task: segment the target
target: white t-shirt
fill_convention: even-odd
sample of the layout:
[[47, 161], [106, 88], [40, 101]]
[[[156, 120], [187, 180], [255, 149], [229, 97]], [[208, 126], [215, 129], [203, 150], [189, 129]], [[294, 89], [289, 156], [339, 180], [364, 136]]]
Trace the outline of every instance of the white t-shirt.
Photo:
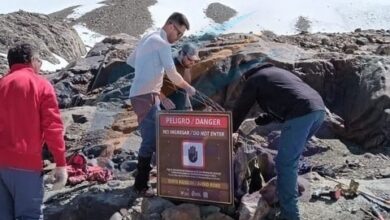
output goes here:
[[162, 29], [160, 29], [143, 37], [138, 44], [136, 48], [127, 59], [127, 64], [135, 68], [135, 76], [130, 91], [130, 97], [151, 93], [160, 93], [163, 81], [164, 71], [166, 71], [170, 79], [176, 84], [181, 83], [183, 79], [177, 72], [172, 58], [171, 45], [168, 41], [166, 32]]

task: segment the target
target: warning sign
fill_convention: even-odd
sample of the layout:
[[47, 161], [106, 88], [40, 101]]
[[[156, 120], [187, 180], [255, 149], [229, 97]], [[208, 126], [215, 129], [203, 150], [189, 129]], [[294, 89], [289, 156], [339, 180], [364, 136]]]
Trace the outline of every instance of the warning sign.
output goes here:
[[158, 191], [158, 196], [187, 200], [209, 202], [225, 204], [233, 204], [232, 162], [231, 123], [231, 113], [182, 112], [159, 112], [158, 119], [157, 147]]

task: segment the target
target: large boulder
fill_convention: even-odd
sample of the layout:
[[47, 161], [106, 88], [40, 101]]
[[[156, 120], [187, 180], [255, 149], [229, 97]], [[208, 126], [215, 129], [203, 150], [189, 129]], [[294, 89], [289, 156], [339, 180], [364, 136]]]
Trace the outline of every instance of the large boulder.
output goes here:
[[129, 66], [124, 62], [129, 54], [136, 45], [137, 38], [124, 34], [119, 34], [105, 38], [102, 42], [97, 43], [88, 53], [85, 58], [79, 59], [71, 63], [64, 69], [54, 74], [52, 81], [54, 83], [60, 107], [65, 108], [87, 104], [93, 104], [97, 101], [108, 101], [114, 98], [127, 98], [130, 84], [130, 80], [133, 76], [134, 69]]
[[324, 99], [328, 108], [343, 119], [344, 129], [337, 129], [338, 135], [358, 143], [367, 148], [390, 145], [390, 129], [389, 125], [390, 115], [390, 74], [389, 70], [390, 60], [387, 56], [365, 55], [361, 56], [334, 57], [328, 60], [309, 60], [295, 63], [295, 69], [303, 79], [320, 93]]
[[[198, 90], [204, 93], [228, 110], [233, 108], [242, 87], [239, 80], [242, 73], [246, 71], [250, 60], [257, 59], [263, 62], [271, 62], [277, 66], [291, 71], [301, 78], [320, 93], [330, 111], [341, 118], [334, 127], [335, 135], [355, 142], [367, 148], [385, 146], [390, 144], [390, 129], [389, 125], [390, 115], [390, 97], [389, 82], [390, 78], [389, 69], [390, 59], [387, 55], [377, 56], [376, 48], [384, 42], [390, 41], [390, 37], [383, 32], [374, 32], [352, 33], [353, 40], [346, 38], [347, 34], [327, 34], [301, 35], [286, 37], [273, 37], [270, 41], [268, 37], [244, 34], [235, 34], [223, 35], [203, 43], [201, 51], [202, 61], [192, 68], [193, 78], [193, 83]], [[355, 44], [359, 45], [353, 55], [342, 50], [345, 45]], [[248, 116], [252, 117], [261, 109], [254, 107]], [[239, 65], [235, 65], [235, 61], [240, 55], [243, 60]], [[195, 107], [200, 105], [198, 100], [194, 100]], [[323, 44], [332, 46], [320, 48]], [[339, 125], [341, 120], [344, 125]], [[383, 39], [379, 41], [375, 39]]]
[[0, 37], [0, 52], [6, 53], [11, 46], [18, 42], [25, 42], [34, 44], [39, 48], [41, 57], [46, 60], [54, 64], [59, 64], [60, 62], [53, 54], [53, 53], [63, 58], [69, 62], [86, 54], [86, 49], [81, 39], [73, 28], [66, 23], [57, 21], [43, 14], [33, 13], [22, 11], [18, 11], [10, 14], [0, 15], [0, 32], [2, 33]]
[[0, 54], [0, 79], [8, 70], [8, 63], [6, 58], [6, 54]]

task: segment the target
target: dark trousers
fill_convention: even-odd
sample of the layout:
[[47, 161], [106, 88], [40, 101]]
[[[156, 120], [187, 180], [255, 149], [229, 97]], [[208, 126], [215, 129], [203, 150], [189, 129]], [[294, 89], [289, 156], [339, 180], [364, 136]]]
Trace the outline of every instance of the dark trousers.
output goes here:
[[[188, 106], [186, 106], [187, 102], [189, 102], [187, 94], [185, 90], [180, 88], [175, 91], [169, 94], [167, 97], [168, 98], [174, 103], [176, 107], [175, 110], [188, 110]], [[165, 110], [165, 109], [161, 104], [161, 109]]]

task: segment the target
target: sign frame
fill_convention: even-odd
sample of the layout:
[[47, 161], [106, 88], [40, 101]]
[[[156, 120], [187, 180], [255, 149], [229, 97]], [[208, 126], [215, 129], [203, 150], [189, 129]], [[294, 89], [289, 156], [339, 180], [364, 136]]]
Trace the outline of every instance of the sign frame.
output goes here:
[[[233, 165], [232, 126], [232, 112], [213, 112], [191, 111], [158, 111], [156, 119], [156, 140], [157, 176], [157, 196], [166, 198], [185, 201], [206, 203], [215, 204], [232, 205], [234, 202], [234, 188]], [[220, 170], [221, 176], [228, 182], [221, 183], [221, 189], [211, 189], [208, 187], [197, 185], [187, 186], [188, 190], [205, 190], [206, 187], [207, 191], [214, 195], [218, 193], [226, 196], [220, 196], [228, 199], [219, 199], [192, 198], [188, 195], [170, 195], [161, 191], [164, 186], [175, 184], [173, 183], [166, 183], [166, 180], [170, 178], [164, 174], [170, 172], [161, 170], [165, 162], [161, 159], [164, 153], [162, 144], [162, 140], [166, 140], [168, 135], [163, 133], [165, 128], [173, 126], [162, 123], [161, 124], [163, 117], [184, 117], [207, 118], [214, 118], [227, 119], [222, 121], [225, 128], [219, 128], [220, 131], [223, 130], [224, 136], [220, 138], [222, 143], [227, 143], [227, 147], [222, 149], [227, 151], [227, 153], [223, 159], [227, 156], [226, 160], [220, 160], [227, 163], [218, 165], [227, 165], [229, 169]], [[170, 147], [179, 148], [181, 149], [177, 158], [179, 161], [181, 156], [182, 167], [177, 167], [177, 169], [191, 172], [194, 170], [207, 170], [208, 166], [213, 166], [214, 162], [210, 164], [210, 160], [206, 154], [206, 149], [211, 141], [218, 142], [218, 138], [214, 138], [209, 136], [205, 137], [197, 137], [193, 135], [186, 135], [188, 130], [195, 131], [196, 134], [196, 129], [212, 131], [218, 127], [208, 125], [205, 127], [192, 125], [188, 127], [174, 126], [178, 130], [182, 129], [182, 137], [171, 137], [177, 144], [181, 139], [182, 146], [176, 145], [170, 145]], [[182, 151], [195, 152], [195, 164], [185, 159], [185, 152]], [[192, 181], [199, 183], [208, 183], [206, 181], [193, 178]], [[191, 181], [191, 179], [188, 175], [183, 181]], [[191, 161], [190, 153], [188, 153], [188, 157]], [[187, 187], [182, 185], [181, 188], [185, 188]], [[180, 179], [178, 176], [175, 180]], [[174, 154], [170, 154], [171, 158]], [[198, 154], [197, 152], [202, 152]]]

